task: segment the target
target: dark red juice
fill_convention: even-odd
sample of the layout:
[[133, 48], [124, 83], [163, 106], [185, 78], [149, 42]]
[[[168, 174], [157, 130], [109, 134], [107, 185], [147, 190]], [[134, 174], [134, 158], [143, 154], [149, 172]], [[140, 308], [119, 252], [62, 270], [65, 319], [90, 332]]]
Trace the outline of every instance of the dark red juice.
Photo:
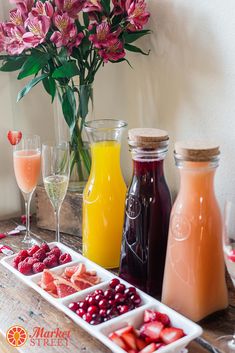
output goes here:
[[166, 254], [169, 220], [171, 208], [171, 199], [169, 190], [165, 180], [163, 168], [163, 160], [138, 161], [134, 160], [134, 169], [132, 181], [127, 194], [126, 203], [126, 210], [124, 226], [120, 271], [120, 276], [124, 279], [151, 295], [157, 297], [161, 296], [165, 258]]

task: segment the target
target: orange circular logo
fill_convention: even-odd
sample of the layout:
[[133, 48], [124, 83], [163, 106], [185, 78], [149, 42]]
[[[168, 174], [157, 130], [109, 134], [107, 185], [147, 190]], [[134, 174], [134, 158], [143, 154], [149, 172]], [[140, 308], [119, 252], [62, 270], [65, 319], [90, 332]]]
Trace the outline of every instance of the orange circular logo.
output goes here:
[[28, 334], [26, 330], [23, 327], [16, 325], [9, 328], [6, 334], [6, 339], [9, 344], [14, 347], [19, 347], [23, 346], [26, 342], [28, 338]]

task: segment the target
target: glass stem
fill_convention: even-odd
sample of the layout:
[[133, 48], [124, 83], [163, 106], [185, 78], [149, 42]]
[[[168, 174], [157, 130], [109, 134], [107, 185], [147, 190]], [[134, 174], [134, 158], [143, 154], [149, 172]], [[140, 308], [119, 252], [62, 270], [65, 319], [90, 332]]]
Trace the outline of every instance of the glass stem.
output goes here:
[[54, 214], [55, 214], [56, 230], [56, 242], [60, 242], [60, 225], [59, 221], [60, 215], [60, 209], [61, 207], [60, 206], [56, 208]]
[[25, 236], [23, 240], [23, 242], [29, 242], [31, 238], [30, 233], [30, 205], [33, 192], [32, 192], [28, 194], [23, 193], [25, 203], [26, 221], [26, 231]]

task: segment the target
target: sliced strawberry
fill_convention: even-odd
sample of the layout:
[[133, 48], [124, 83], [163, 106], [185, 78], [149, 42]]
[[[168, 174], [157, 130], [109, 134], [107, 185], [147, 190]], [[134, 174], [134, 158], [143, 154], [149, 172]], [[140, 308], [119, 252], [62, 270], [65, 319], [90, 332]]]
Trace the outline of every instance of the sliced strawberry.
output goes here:
[[128, 350], [128, 353], [138, 353], [138, 350], [130, 349], [132, 350]]
[[157, 350], [162, 347], [166, 346], [166, 344], [161, 342], [160, 343], [156, 343], [156, 350]]
[[160, 336], [162, 340], [165, 344], [168, 344], [173, 342], [185, 336], [185, 334], [183, 330], [178, 328], [172, 327], [168, 327], [170, 328], [164, 328], [161, 332]]
[[161, 323], [165, 326], [169, 326], [170, 324], [170, 320], [167, 314], [162, 313], [160, 312], [156, 312], [156, 321], [162, 322]]
[[151, 353], [155, 351], [156, 349], [156, 344], [154, 343], [152, 343], [150, 344], [141, 350], [139, 353]]
[[145, 310], [144, 313], [144, 323], [147, 323], [152, 321], [156, 321], [156, 313], [158, 312], [151, 310]]
[[147, 346], [147, 343], [142, 339], [137, 337], [136, 339], [136, 343], [138, 350], [142, 350], [143, 348]]
[[127, 326], [123, 328], [115, 331], [115, 332], [118, 336], [122, 336], [124, 333], [128, 333], [133, 331], [133, 326]]
[[22, 132], [20, 131], [10, 131], [12, 130], [8, 131], [7, 137], [9, 141], [11, 144], [12, 145], [17, 145], [21, 140], [22, 136]]
[[164, 326], [161, 322], [155, 321], [144, 324], [144, 325], [141, 326], [140, 331], [141, 335], [152, 340], [153, 342], [157, 342], [159, 340], [161, 331], [163, 330]]
[[123, 340], [127, 345], [129, 349], [131, 349], [136, 350], [137, 348], [136, 342], [136, 338], [134, 333], [130, 332], [129, 333], [127, 332], [128, 333], [123, 333], [121, 337]]
[[109, 336], [110, 339], [120, 347], [125, 350], [127, 351], [127, 348], [125, 343], [120, 336], [119, 336], [114, 332], [115, 333], [111, 333]]

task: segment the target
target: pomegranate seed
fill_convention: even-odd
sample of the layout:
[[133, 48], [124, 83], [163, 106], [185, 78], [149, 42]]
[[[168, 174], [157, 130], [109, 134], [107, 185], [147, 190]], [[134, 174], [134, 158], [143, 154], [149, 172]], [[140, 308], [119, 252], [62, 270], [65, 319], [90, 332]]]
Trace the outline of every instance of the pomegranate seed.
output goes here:
[[78, 308], [80, 309], [76, 310], [76, 314], [80, 317], [84, 317], [82, 316], [86, 314], [86, 313], [84, 309]]
[[114, 300], [115, 298], [115, 303], [124, 303], [126, 299], [124, 295], [122, 293], [118, 293], [116, 294]]
[[90, 297], [88, 300], [89, 307], [90, 306], [96, 306], [97, 302], [97, 301], [94, 297]]
[[141, 303], [141, 299], [139, 295], [137, 293], [131, 296], [131, 298], [132, 302], [136, 305], [139, 305]]
[[95, 300], [98, 302], [103, 299], [104, 299], [103, 295], [99, 294], [98, 293], [95, 297]]
[[110, 307], [113, 307], [115, 304], [115, 300], [114, 299], [110, 299], [109, 301], [108, 299], [108, 303]]
[[134, 287], [129, 287], [128, 289], [127, 287], [124, 293], [128, 296], [132, 296], [130, 295], [136, 294], [136, 288]]
[[114, 291], [110, 289], [107, 289], [104, 293], [104, 297], [107, 299], [112, 299], [114, 295]]
[[101, 295], [103, 296], [104, 294], [103, 290], [99, 289], [97, 290], [95, 290], [93, 295], [95, 296], [100, 294]]
[[109, 287], [114, 289], [120, 282], [120, 280], [116, 278], [114, 278], [110, 281], [109, 286]]
[[101, 309], [106, 309], [108, 306], [108, 301], [105, 299], [101, 299], [103, 300], [100, 300], [98, 304]]
[[92, 305], [94, 306], [89, 306], [87, 310], [87, 313], [91, 314], [93, 318], [93, 314], [97, 314], [99, 309], [97, 308], [99, 307]]
[[93, 319], [92, 318], [91, 314], [87, 313], [86, 313], [82, 316], [83, 320], [84, 320], [89, 323], [91, 323], [89, 322]]
[[70, 303], [68, 307], [70, 307], [68, 308], [75, 312], [76, 311], [79, 309], [79, 304], [75, 302], [71, 302], [73, 303]]
[[125, 313], [129, 311], [129, 306], [127, 305], [122, 305], [118, 307], [118, 308], [120, 315]]
[[87, 311], [88, 305], [86, 302], [82, 301], [81, 302], [80, 300], [79, 305], [80, 308], [85, 310], [86, 311]]
[[101, 317], [106, 317], [107, 315], [107, 310], [103, 309], [100, 309], [99, 314]]
[[126, 286], [125, 285], [120, 283], [121, 284], [118, 284], [115, 288], [115, 292], [118, 293], [124, 293], [124, 292], [126, 288]]

